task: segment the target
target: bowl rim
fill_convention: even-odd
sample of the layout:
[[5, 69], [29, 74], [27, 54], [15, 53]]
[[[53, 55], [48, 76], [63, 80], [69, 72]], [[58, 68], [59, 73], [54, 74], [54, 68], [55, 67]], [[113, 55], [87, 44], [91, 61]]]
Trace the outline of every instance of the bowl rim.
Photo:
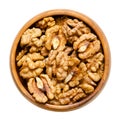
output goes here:
[[[105, 35], [102, 30], [95, 21], [94, 21], [89, 17], [84, 14], [73, 10], [67, 9], [52, 9], [54, 10], [49, 10], [38, 14], [31, 19], [23, 25], [23, 26], [19, 31], [14, 40], [13, 43], [10, 53], [10, 68], [13, 79], [16, 85], [19, 90], [23, 95], [26, 98], [32, 103], [38, 106], [39, 107], [50, 110], [57, 111], [67, 111], [75, 109], [88, 103], [92, 100], [97, 97], [97, 96], [103, 88], [104, 87], [107, 80], [109, 76], [110, 70], [111, 61], [110, 50], [108, 42]], [[21, 82], [18, 74], [16, 70], [15, 57], [16, 51], [20, 38], [24, 31], [30, 27], [33, 24], [39, 20], [45, 17], [51, 16], [55, 16], [58, 15], [64, 15], [73, 17], [81, 20], [88, 25], [89, 25], [90, 28], [93, 29], [96, 34], [99, 38], [99, 41], [100, 39], [102, 45], [105, 58], [104, 57], [105, 63], [104, 73], [103, 76], [98, 85], [94, 91], [93, 93], [92, 93], [88, 96], [82, 100], [71, 105], [63, 105], [65, 106], [59, 105], [60, 106], [56, 105], [46, 104], [41, 104], [35, 101], [35, 100], [30, 94], [24, 87]]]

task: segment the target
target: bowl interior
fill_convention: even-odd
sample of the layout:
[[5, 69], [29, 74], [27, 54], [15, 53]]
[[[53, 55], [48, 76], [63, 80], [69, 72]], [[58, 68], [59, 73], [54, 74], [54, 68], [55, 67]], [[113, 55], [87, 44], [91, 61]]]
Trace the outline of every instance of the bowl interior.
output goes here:
[[[82, 14], [71, 10], [67, 10], [59, 9], [61, 10], [56, 9], [58, 10], [45, 11], [47, 12], [41, 13], [39, 14], [27, 22], [21, 29], [17, 35], [13, 43], [12, 50], [11, 48], [10, 62], [11, 72], [14, 80], [18, 88], [21, 92], [29, 101], [38, 106], [43, 108], [53, 110], [60, 111], [64, 111], [74, 109], [81, 106], [86, 103], [88, 103], [88, 101], [93, 100], [93, 97], [97, 95], [102, 89], [105, 84], [109, 74], [110, 66], [110, 55], [109, 46], [106, 38], [104, 34], [98, 25], [91, 19], [85, 15]], [[73, 18], [76, 18], [82, 21], [88, 26], [92, 29], [93, 33], [95, 33], [98, 37], [101, 42], [103, 50], [104, 56], [104, 72], [102, 78], [95, 89], [93, 93], [92, 93], [88, 96], [82, 100], [73, 104], [69, 105], [54, 105], [46, 103], [47, 104], [41, 104], [37, 102], [36, 101], [31, 95], [28, 91], [26, 84], [26, 82], [19, 76], [18, 72], [18, 68], [16, 64], [16, 56], [19, 50], [19, 42], [21, 37], [23, 33], [35, 23], [43, 18], [47, 17], [49, 16], [69, 16]]]

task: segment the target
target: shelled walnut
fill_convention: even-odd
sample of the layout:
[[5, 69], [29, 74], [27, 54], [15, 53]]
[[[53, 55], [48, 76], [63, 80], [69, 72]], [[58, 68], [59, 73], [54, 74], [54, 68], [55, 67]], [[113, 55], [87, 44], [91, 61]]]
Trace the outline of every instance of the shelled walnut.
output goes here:
[[55, 105], [62, 105], [73, 104], [80, 101], [88, 96], [93, 93], [100, 81], [103, 75], [104, 69], [104, 54], [102, 48], [101, 42], [98, 37], [89, 26], [82, 21], [78, 19], [67, 16], [49, 16], [38, 21], [25, 31], [21, 37], [20, 42], [18, 47], [19, 47], [16, 57], [16, 64], [18, 68], [20, 77], [25, 81], [27, 88], [26, 88], [36, 101], [40, 103], [47, 103]]

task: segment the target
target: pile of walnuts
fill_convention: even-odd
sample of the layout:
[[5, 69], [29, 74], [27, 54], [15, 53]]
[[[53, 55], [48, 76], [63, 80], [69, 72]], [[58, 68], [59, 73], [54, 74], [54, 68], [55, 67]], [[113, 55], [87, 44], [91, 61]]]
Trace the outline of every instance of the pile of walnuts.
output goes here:
[[16, 62], [18, 69], [20, 77], [25, 81], [27, 88], [29, 92], [37, 102], [42, 103], [47, 103], [55, 105], [62, 105], [73, 104], [83, 99], [89, 95], [94, 91], [97, 86], [103, 75], [104, 69], [104, 56], [101, 43], [99, 39], [95, 34], [84, 22], [77, 19], [66, 16], [55, 16], [51, 17], [47, 17], [42, 19], [38, 21], [23, 33], [20, 40], [16, 57]]

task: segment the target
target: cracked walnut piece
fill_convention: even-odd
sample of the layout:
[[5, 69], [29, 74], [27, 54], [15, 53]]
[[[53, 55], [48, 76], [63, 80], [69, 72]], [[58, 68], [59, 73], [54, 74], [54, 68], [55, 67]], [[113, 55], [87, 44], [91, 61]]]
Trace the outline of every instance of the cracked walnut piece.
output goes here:
[[101, 42], [92, 29], [87, 26], [84, 22], [75, 18], [71, 18], [67, 16], [61, 17], [63, 16], [55, 16], [53, 17], [49, 16], [38, 21], [25, 31], [21, 37], [18, 51], [16, 57], [16, 62], [18, 69], [20, 77], [25, 81], [27, 88], [26, 88], [36, 101], [40, 103], [46, 103], [56, 105], [64, 105], [73, 104], [80, 101], [88, 96], [93, 93], [100, 81], [103, 75], [104, 69], [104, 56], [101, 44]]

